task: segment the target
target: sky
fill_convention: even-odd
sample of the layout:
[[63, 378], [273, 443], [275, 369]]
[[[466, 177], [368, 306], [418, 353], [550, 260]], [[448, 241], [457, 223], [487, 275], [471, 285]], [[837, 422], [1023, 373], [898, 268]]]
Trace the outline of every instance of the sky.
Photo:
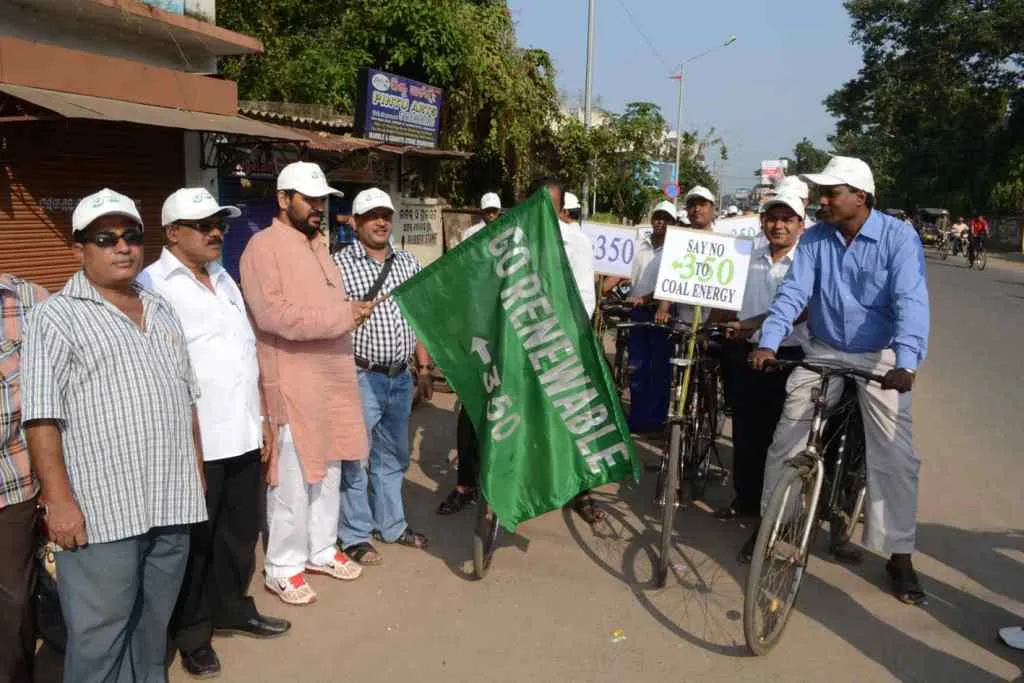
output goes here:
[[[850, 22], [840, 0], [596, 0], [596, 27], [593, 74], [593, 100], [609, 111], [621, 112], [628, 101], [652, 101], [660, 106], [670, 128], [675, 129], [678, 85], [668, 77], [682, 60], [719, 45], [735, 34], [736, 42], [691, 62], [685, 70], [682, 129], [706, 133], [712, 126], [723, 139], [730, 153], [720, 175], [724, 192], [756, 183], [753, 173], [762, 160], [792, 155], [793, 146], [805, 136], [824, 149], [835, 123], [822, 104], [825, 97], [855, 75], [861, 65], [861, 50], [849, 42]], [[555, 60], [558, 88], [569, 95], [573, 103], [582, 102], [586, 67], [587, 0], [508, 0], [520, 46], [546, 49]]]

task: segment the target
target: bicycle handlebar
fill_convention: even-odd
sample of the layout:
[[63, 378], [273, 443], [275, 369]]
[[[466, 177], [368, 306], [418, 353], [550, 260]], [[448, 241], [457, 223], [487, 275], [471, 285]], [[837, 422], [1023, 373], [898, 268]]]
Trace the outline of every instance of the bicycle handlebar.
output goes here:
[[869, 381], [873, 381], [879, 384], [883, 383], [885, 377], [865, 371], [849, 367], [833, 367], [800, 361], [793, 361], [778, 359], [768, 359], [764, 361], [764, 368], [787, 369], [801, 367], [822, 376], [844, 376], [857, 377]]

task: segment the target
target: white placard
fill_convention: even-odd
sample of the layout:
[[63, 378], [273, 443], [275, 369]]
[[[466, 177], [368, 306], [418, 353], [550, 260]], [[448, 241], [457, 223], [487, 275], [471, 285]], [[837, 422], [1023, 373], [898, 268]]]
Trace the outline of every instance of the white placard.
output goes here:
[[759, 214], [758, 215], [740, 216], [718, 219], [713, 225], [713, 231], [716, 233], [738, 237], [755, 239], [762, 233]]
[[728, 310], [739, 311], [742, 305], [752, 248], [752, 240], [704, 231], [672, 227], [667, 232], [654, 295], [656, 299]]
[[632, 273], [632, 265], [636, 256], [637, 242], [637, 234], [635, 228], [587, 222], [582, 225], [583, 232], [591, 239], [593, 251], [593, 264], [596, 274], [630, 278]]

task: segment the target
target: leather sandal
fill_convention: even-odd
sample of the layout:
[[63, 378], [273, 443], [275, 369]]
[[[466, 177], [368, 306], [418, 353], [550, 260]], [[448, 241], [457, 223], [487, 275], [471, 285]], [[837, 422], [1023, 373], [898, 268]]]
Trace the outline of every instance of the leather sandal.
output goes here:
[[927, 599], [915, 570], [911, 567], [898, 567], [890, 560], [886, 565], [886, 571], [890, 578], [894, 594], [897, 599], [906, 604], [918, 606], [924, 604]]
[[363, 542], [354, 544], [343, 549], [343, 551], [348, 557], [359, 565], [368, 566], [378, 565], [382, 563], [383, 558], [373, 545], [367, 542]]

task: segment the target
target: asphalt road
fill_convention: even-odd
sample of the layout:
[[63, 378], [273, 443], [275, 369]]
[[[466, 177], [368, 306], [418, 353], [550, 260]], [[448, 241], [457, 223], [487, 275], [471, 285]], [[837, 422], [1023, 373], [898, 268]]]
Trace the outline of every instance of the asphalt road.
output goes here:
[[[854, 570], [815, 556], [783, 641], [767, 658], [749, 656], [741, 636], [742, 586], [747, 571], [733, 559], [748, 530], [737, 523], [716, 521], [705, 507], [693, 507], [680, 514], [674, 568], [666, 589], [651, 588], [651, 569], [658, 528], [651, 500], [654, 478], [604, 489], [599, 496], [609, 513], [609, 521], [592, 530], [567, 513], [555, 512], [523, 524], [498, 551], [491, 574], [481, 582], [469, 580], [472, 511], [444, 519], [433, 511], [453, 483], [454, 428], [453, 397], [441, 394], [414, 412], [415, 462], [405, 489], [412, 525], [432, 538], [428, 552], [383, 547], [384, 563], [349, 585], [314, 576], [319, 602], [307, 608], [284, 607], [255, 580], [252, 589], [262, 611], [293, 620], [293, 631], [282, 639], [261, 642], [235, 637], [214, 640], [228, 681], [492, 682], [610, 681], [872, 681], [975, 682], [1020, 680], [1024, 654], [1001, 645], [995, 629], [1024, 620], [1024, 528], [1021, 387], [1024, 375], [1020, 349], [1024, 318], [1024, 264], [994, 258], [985, 272], [968, 271], [962, 258], [941, 262], [928, 255], [933, 327], [929, 356], [914, 393], [916, 444], [923, 457], [917, 566], [931, 599], [923, 609], [902, 605], [889, 595], [881, 557], [873, 556]], [[719, 486], [709, 494], [711, 506], [727, 502], [731, 492]], [[171, 668], [171, 681], [190, 680], [176, 662]], [[613, 643], [616, 629], [626, 636]]]

